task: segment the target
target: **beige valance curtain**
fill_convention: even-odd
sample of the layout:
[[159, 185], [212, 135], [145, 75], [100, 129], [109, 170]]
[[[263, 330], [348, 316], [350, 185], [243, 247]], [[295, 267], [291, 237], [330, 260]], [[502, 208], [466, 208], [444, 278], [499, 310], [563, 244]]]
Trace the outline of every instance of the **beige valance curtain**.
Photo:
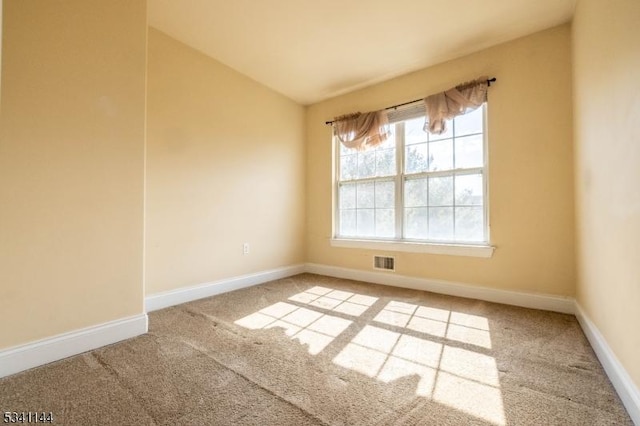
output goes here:
[[333, 126], [334, 134], [345, 147], [355, 149], [360, 151], [375, 147], [387, 140], [390, 135], [390, 129], [387, 114], [385, 110], [363, 113], [357, 113], [341, 116], [334, 119]]
[[479, 107], [487, 100], [487, 92], [488, 84], [487, 77], [482, 77], [476, 80], [462, 84], [443, 92], [429, 96], [425, 98], [426, 118], [424, 130], [434, 134], [441, 134], [446, 131], [446, 121], [456, 116]]
[[[458, 85], [446, 91], [429, 96], [424, 99], [424, 104], [426, 117], [424, 131], [433, 134], [443, 134], [446, 130], [446, 121], [480, 107], [487, 99], [487, 91], [489, 84], [487, 77], [481, 77], [475, 80]], [[385, 109], [366, 113], [359, 112], [338, 117], [326, 124], [332, 124], [334, 135], [345, 147], [361, 151], [378, 146], [387, 140], [390, 135], [389, 118]], [[394, 121], [403, 114], [397, 114], [396, 108], [403, 106], [420, 102], [420, 99], [391, 107], [386, 109], [394, 109]]]

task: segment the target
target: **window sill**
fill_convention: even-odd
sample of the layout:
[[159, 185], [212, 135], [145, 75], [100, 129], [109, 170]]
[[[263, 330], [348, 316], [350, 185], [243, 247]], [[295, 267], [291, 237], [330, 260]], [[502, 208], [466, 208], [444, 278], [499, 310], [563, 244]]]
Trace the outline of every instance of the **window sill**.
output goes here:
[[491, 258], [496, 247], [489, 245], [473, 245], [451, 244], [426, 243], [376, 240], [364, 240], [340, 238], [333, 238], [330, 241], [332, 247], [367, 249], [389, 251], [422, 253], [461, 256], [487, 258]]

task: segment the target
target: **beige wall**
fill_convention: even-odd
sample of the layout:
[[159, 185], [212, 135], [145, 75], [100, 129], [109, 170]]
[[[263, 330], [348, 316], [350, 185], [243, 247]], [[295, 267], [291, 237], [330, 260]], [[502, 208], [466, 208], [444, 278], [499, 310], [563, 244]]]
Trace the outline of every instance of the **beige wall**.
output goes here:
[[574, 56], [574, 91], [576, 160], [576, 206], [578, 229], [578, 280], [577, 300], [596, 325], [635, 382], [640, 388], [640, 288], [640, 83], [640, 3], [636, 0], [618, 0], [614, 2], [604, 2], [597, 0], [583, 0], [578, 3], [573, 26]]
[[142, 262], [146, 28], [146, 2], [129, 0], [64, 1], [5, 0], [3, 13], [2, 110], [0, 122], [0, 298], [2, 302], [0, 326], [0, 349], [76, 329], [143, 312]]
[[331, 129], [323, 123], [334, 116], [355, 111], [374, 110], [444, 90], [458, 83], [484, 75], [497, 77], [497, 83], [489, 91], [488, 122], [491, 241], [497, 248], [492, 259], [408, 253], [396, 253], [397, 274], [482, 285], [500, 289], [530, 291], [570, 296], [574, 295], [574, 233], [570, 29], [568, 25], [564, 25], [358, 91], [313, 105], [308, 108], [307, 123], [308, 138], [307, 159], [307, 245], [309, 262], [367, 270], [371, 268], [373, 251], [330, 247], [332, 223], [332, 158]]
[[[3, 30], [2, 31], [3, 24], [2, 26], [3, 20], [2, 16], [3, 10], [3, 0], [0, 0], [0, 97], [1, 99], [2, 75], [2, 36]], [[0, 102], [0, 106], [1, 108], [1, 104]]]
[[[304, 108], [208, 57], [151, 28], [149, 32], [148, 131], [146, 189], [146, 295], [298, 263], [304, 262]], [[242, 255], [243, 242], [250, 242], [250, 255]]]

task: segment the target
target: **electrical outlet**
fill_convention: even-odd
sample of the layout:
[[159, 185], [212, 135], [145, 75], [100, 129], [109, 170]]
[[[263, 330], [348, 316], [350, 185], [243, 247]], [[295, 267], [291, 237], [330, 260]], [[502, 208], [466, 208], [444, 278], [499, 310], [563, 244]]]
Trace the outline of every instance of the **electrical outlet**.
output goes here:
[[250, 253], [250, 247], [249, 243], [244, 243], [243, 246], [243, 254], [246, 255]]

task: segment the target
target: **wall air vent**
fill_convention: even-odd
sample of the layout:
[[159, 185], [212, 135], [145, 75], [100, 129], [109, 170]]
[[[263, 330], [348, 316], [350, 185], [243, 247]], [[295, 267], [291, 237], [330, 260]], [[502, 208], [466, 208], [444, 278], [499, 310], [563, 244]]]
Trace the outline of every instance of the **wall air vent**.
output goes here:
[[379, 256], [374, 256], [374, 269], [384, 270], [391, 271], [395, 271], [395, 258], [393, 257]]

